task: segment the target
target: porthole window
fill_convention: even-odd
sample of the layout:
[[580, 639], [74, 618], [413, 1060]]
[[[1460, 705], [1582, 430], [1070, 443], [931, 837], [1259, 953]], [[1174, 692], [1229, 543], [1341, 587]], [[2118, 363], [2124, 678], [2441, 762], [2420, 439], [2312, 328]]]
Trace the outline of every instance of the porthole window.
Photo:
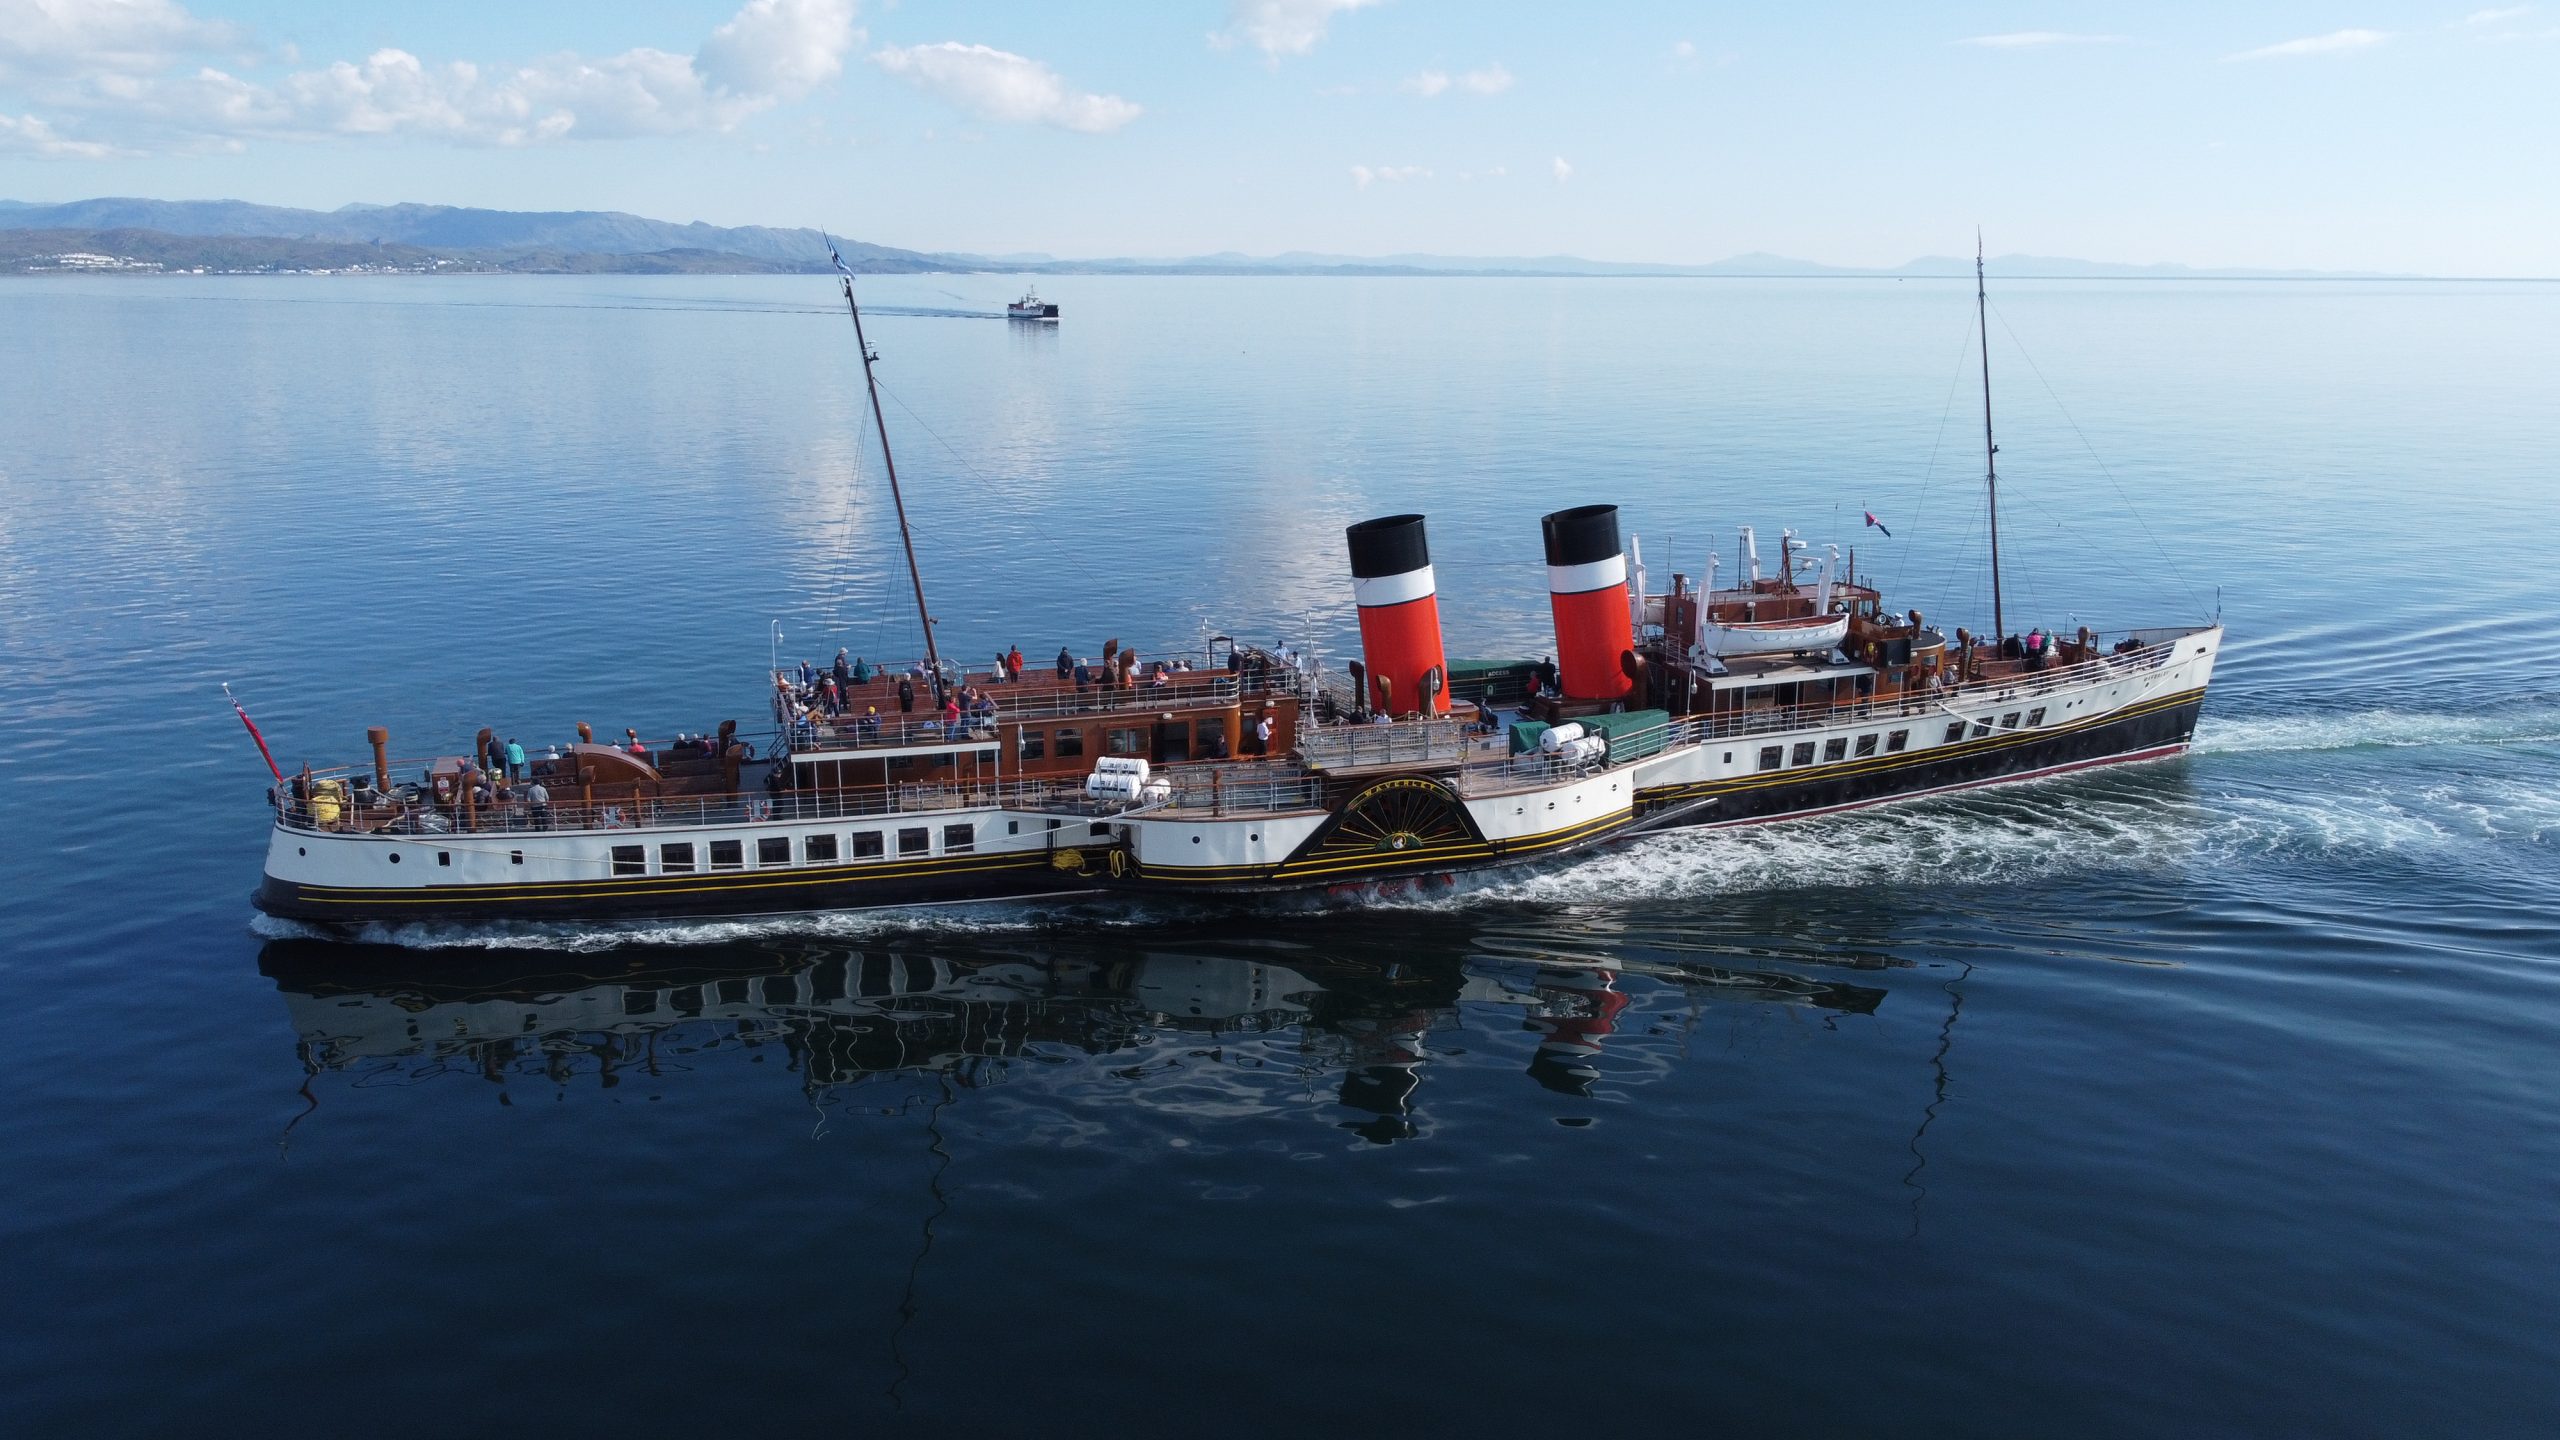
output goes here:
[[389, 862], [393, 864], [400, 863], [401, 858], [399, 852], [390, 852], [388, 856]]

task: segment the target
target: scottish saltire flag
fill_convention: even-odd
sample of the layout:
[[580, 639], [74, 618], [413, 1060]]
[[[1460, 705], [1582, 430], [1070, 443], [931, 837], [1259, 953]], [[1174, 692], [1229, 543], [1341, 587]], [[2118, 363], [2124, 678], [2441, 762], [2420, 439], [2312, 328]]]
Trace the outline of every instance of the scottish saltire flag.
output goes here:
[[1863, 512], [1865, 525], [1875, 528], [1882, 532], [1887, 538], [1891, 538], [1891, 532], [1871, 511]]
[[833, 266], [840, 273], [850, 276], [851, 273], [830, 237], [822, 230], [822, 239], [826, 243]]

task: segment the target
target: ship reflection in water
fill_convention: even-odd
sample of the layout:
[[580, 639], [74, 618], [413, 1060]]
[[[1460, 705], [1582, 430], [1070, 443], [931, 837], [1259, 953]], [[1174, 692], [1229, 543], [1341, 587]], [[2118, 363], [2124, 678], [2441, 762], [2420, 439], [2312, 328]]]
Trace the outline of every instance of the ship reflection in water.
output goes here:
[[[1885, 990], [1772, 968], [1737, 968], [1686, 960], [1593, 959], [1513, 941], [1430, 958], [1377, 961], [1292, 947], [1283, 963], [1267, 947], [1212, 939], [1151, 950], [1048, 938], [1003, 950], [976, 939], [946, 946], [913, 936], [891, 945], [854, 948], [804, 940], [661, 952], [472, 954], [295, 941], [269, 943], [260, 961], [286, 1001], [306, 1076], [342, 1073], [370, 1086], [469, 1076], [498, 1085], [502, 1104], [517, 1085], [679, 1084], [726, 1059], [754, 1060], [779, 1052], [813, 1101], [877, 1079], [933, 1077], [963, 1091], [1002, 1085], [1030, 1074], [1024, 1064], [1066, 1056], [1103, 1057], [1123, 1077], [1255, 1042], [1257, 1066], [1330, 1084], [1340, 1126], [1380, 1145], [1420, 1135], [1435, 1041], [1452, 1055], [1505, 1029], [1530, 1038], [1525, 1077], [1549, 1092], [1589, 1098], [1602, 1080], [1639, 1084], [1652, 1070], [1642, 1062], [1612, 1070], [1609, 1049], [1629, 1016], [1631, 979], [1657, 988], [1644, 1020], [1657, 1029], [1711, 1005], [1779, 1005], [1835, 1016], [1873, 1015]], [[1825, 957], [1825, 966], [1880, 970], [1900, 962], [1858, 955]]]

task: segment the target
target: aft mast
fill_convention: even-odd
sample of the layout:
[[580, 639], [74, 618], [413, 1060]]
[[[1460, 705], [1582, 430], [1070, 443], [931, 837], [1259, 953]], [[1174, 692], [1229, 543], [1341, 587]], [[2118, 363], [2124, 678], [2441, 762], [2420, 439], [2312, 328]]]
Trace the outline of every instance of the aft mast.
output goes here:
[[934, 631], [934, 621], [927, 605], [886, 428], [874, 367], [877, 356], [867, 344], [849, 270], [830, 242], [830, 257], [842, 274], [841, 285], [855, 327], [867, 385], [898, 526], [909, 571], [936, 695], [940, 693], [943, 681]]
[[1996, 444], [1993, 437], [1987, 333], [1987, 293], [1981, 235], [1977, 230], [1977, 318], [1980, 337], [1986, 455], [1986, 493], [1988, 506], [1991, 584], [1994, 609], [1994, 643], [2005, 641], [2007, 634], [2002, 605], [1997, 514]]

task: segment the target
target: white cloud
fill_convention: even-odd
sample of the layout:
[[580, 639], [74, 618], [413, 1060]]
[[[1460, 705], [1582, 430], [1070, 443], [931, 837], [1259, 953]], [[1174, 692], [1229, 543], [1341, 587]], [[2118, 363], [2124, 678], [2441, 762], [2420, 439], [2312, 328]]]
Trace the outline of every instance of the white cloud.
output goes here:
[[240, 32], [229, 24], [199, 20], [171, 0], [0, 0], [0, 79], [74, 79], [103, 72], [128, 75], [160, 72], [187, 56], [236, 50], [244, 46]]
[[2378, 46], [2390, 38], [2389, 33], [2366, 29], [2345, 29], [2322, 35], [2297, 39], [2223, 56], [2226, 62], [2282, 58], [2350, 52]]
[[1379, 182], [1392, 183], [1431, 178], [1432, 172], [1427, 168], [1414, 165], [1375, 167], [1355, 164], [1349, 168], [1357, 188], [1364, 190]]
[[1550, 170], [1554, 181], [1560, 185], [1570, 181], [1574, 173], [1574, 167], [1560, 155], [1552, 158]]
[[1072, 91], [1055, 71], [1037, 60], [981, 45], [944, 42], [936, 44], [886, 48], [869, 57], [877, 65], [988, 119], [1041, 124], [1097, 135], [1117, 130], [1139, 116], [1143, 107], [1116, 96]]
[[1211, 34], [1211, 44], [1223, 49], [1239, 42], [1251, 43], [1275, 64], [1282, 57], [1308, 54], [1324, 37], [1334, 15], [1378, 4], [1381, 0], [1233, 0], [1229, 29]]
[[697, 51], [692, 67], [716, 89], [735, 94], [802, 95], [841, 76], [845, 56], [863, 34], [854, 24], [855, 0], [751, 0], [728, 21], [716, 29]]
[[2128, 37], [2111, 34], [2091, 34], [2045, 31], [2030, 31], [1973, 36], [1955, 43], [1979, 47], [2009, 49], [2091, 44], [2125, 44]]
[[247, 138], [405, 137], [515, 147], [561, 140], [730, 130], [752, 116], [836, 78], [863, 32], [855, 25], [855, 0], [750, 0], [691, 57], [646, 47], [595, 59], [564, 53], [513, 67], [485, 67], [466, 61], [430, 63], [403, 49], [384, 47], [359, 62], [340, 61], [261, 84], [207, 65], [179, 74], [177, 47], [231, 43], [229, 27], [208, 27], [166, 0], [0, 0], [50, 13], [125, 11], [121, 27], [87, 26], [100, 54], [132, 60], [122, 68], [106, 62], [35, 90], [49, 104], [184, 146], [235, 145]]
[[125, 153], [114, 146], [98, 142], [67, 139], [56, 134], [46, 121], [31, 115], [13, 117], [0, 112], [0, 155], [25, 155], [39, 158], [106, 159]]
[[1497, 62], [1455, 77], [1443, 71], [1427, 69], [1401, 82], [1402, 89], [1425, 98], [1435, 98], [1454, 87], [1479, 96], [1496, 95], [1510, 88], [1515, 78], [1502, 64]]
[[1695, 60], [1697, 54], [1697, 48], [1691, 40], [1683, 39], [1674, 43], [1670, 52], [1673, 59], [1683, 61]]
[[2466, 15], [2461, 24], [2474, 27], [2493, 25], [2520, 18], [2532, 12], [2534, 8], [2530, 3], [2477, 10]]

